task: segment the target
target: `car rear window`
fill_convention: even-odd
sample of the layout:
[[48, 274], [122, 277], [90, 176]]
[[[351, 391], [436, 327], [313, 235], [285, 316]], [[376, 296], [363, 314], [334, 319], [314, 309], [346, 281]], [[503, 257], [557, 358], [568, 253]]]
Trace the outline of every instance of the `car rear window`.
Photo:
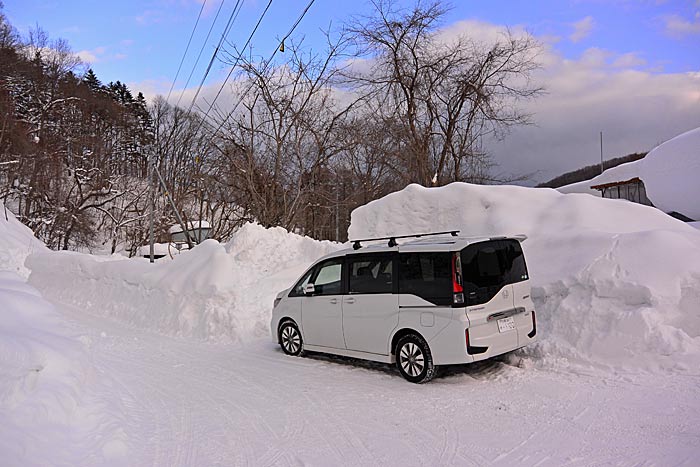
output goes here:
[[472, 305], [485, 303], [495, 296], [503, 286], [529, 279], [524, 257], [520, 244], [517, 240], [496, 240], [470, 245], [461, 251], [461, 257], [466, 305]]
[[403, 253], [399, 255], [399, 293], [415, 295], [436, 305], [452, 305], [451, 262], [451, 252], [435, 252], [433, 253]]

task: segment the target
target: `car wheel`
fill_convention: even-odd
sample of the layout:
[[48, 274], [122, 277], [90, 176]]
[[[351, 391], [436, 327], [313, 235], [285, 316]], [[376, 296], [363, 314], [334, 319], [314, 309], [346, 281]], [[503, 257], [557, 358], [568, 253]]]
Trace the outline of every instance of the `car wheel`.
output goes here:
[[400, 372], [405, 379], [411, 382], [420, 384], [430, 381], [436, 375], [437, 369], [434, 365], [428, 344], [421, 336], [413, 334], [402, 337], [397, 344], [395, 353], [396, 357], [397, 366]]
[[296, 324], [290, 321], [286, 321], [279, 326], [279, 341], [281, 347], [285, 354], [296, 356], [300, 355], [303, 348], [303, 344], [301, 335]]

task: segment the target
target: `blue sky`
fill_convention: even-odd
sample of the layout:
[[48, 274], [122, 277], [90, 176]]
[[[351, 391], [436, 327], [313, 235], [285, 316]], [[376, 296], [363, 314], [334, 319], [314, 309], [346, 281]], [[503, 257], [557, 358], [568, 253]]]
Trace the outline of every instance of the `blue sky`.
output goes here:
[[[532, 173], [532, 182], [542, 181], [569, 170], [599, 161], [599, 131], [604, 131], [605, 159], [646, 150], [678, 134], [700, 126], [700, 0], [568, 0], [555, 1], [455, 0], [443, 23], [444, 29], [478, 38], [493, 37], [492, 32], [507, 27], [519, 33], [529, 32], [544, 45], [543, 68], [536, 77], [548, 92], [525, 108], [532, 113], [535, 125], [516, 129], [505, 141], [492, 143], [489, 147], [503, 175]], [[203, 0], [124, 0], [117, 2], [4, 0], [4, 11], [12, 24], [24, 35], [38, 23], [53, 38], [65, 38], [76, 53], [89, 62], [102, 82], [119, 80], [150, 97], [168, 92]], [[186, 101], [194, 92], [236, 0], [225, 0], [218, 21], [213, 20], [222, 0], [208, 0], [176, 86], [178, 96], [202, 46], [205, 51], [189, 85], [182, 91]], [[296, 31], [294, 37], [304, 36], [307, 47], [322, 47], [322, 29], [337, 28], [351, 16], [366, 14], [372, 9], [366, 0], [344, 1], [316, 0]], [[268, 57], [306, 5], [309, 0], [275, 0], [252, 42], [254, 54]], [[227, 40], [241, 47], [269, 0], [245, 0]], [[214, 95], [228, 69], [217, 61], [201, 95], [205, 99]], [[214, 27], [208, 42], [203, 41], [212, 23]], [[398, 5], [411, 6], [413, 1], [401, 0]], [[229, 95], [222, 95], [217, 104], [224, 104]]]
[[[576, 58], [593, 46], [619, 54], [632, 53], [639, 58], [640, 66], [658, 72], [700, 71], [700, 6], [697, 1], [598, 1], [594, 0], [552, 1], [457, 0], [445, 20], [446, 25], [459, 20], [474, 19], [500, 25], [524, 27], [536, 36], [550, 40], [565, 57]], [[5, 11], [11, 22], [23, 33], [38, 24], [52, 36], [66, 38], [76, 52], [91, 62], [96, 74], [104, 81], [119, 80], [134, 83], [148, 80], [165, 81], [173, 79], [201, 5], [202, 0], [156, 0], [142, 1], [126, 0], [116, 3], [87, 1], [25, 0], [5, 0]], [[364, 1], [316, 1], [297, 30], [311, 47], [320, 45], [321, 31], [330, 25], [337, 27], [349, 17], [367, 12], [370, 5]], [[286, 32], [306, 4], [308, 0], [275, 0], [253, 41], [254, 50], [267, 55], [273, 50], [275, 41]], [[266, 4], [267, 0], [246, 0], [227, 40], [238, 45], [243, 44]], [[184, 68], [188, 75], [221, 2], [217, 0], [208, 0]], [[226, 0], [203, 55], [209, 58], [236, 1]], [[194, 77], [200, 78], [207, 60], [202, 59]], [[218, 63], [211, 79], [224, 72]]]

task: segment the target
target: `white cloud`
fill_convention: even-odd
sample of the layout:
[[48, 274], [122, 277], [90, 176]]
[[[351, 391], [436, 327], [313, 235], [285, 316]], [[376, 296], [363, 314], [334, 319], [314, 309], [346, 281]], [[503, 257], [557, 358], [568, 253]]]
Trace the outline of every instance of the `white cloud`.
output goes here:
[[538, 79], [545, 84], [548, 93], [526, 104], [525, 110], [532, 113], [535, 126], [517, 128], [502, 142], [493, 143], [489, 148], [503, 173], [520, 174], [537, 172], [533, 181], [542, 182], [561, 174], [599, 161], [598, 133], [604, 131], [604, 157], [608, 159], [636, 152], [648, 151], [658, 144], [680, 133], [700, 126], [700, 114], [696, 111], [700, 105], [700, 73], [676, 73], [660, 74], [624, 68], [622, 63], [633, 61], [634, 55], [624, 54], [616, 57], [610, 53], [611, 65], [584, 55], [578, 60], [567, 60], [556, 54], [556, 59], [539, 74]]
[[102, 57], [108, 49], [103, 46], [101, 46], [91, 50], [83, 50], [74, 54], [77, 56], [85, 63], [92, 64], [100, 62]]
[[690, 21], [678, 15], [672, 15], [664, 17], [665, 29], [666, 33], [674, 37], [682, 37], [690, 35], [700, 35], [700, 13], [696, 13], [694, 20]]
[[[542, 182], [568, 171], [599, 162], [599, 132], [604, 131], [604, 157], [608, 159], [650, 149], [662, 142], [692, 128], [700, 127], [700, 73], [658, 73], [647, 69], [638, 70], [648, 63], [634, 51], [618, 53], [598, 48], [588, 48], [576, 59], [566, 58], [556, 47], [556, 42], [537, 37], [543, 45], [539, 58], [543, 68], [533, 76], [535, 83], [545, 85], [546, 93], [534, 100], [523, 103], [523, 110], [532, 113], [535, 125], [515, 128], [503, 141], [489, 143], [486, 148], [492, 153], [501, 173], [518, 175], [536, 172], [532, 182]], [[445, 30], [452, 38], [462, 33], [487, 42], [497, 38], [504, 27], [482, 22], [464, 21], [448, 26]], [[525, 28], [520, 27], [510, 30], [516, 34], [525, 34]]]
[[647, 64], [647, 61], [634, 52], [622, 54], [613, 61], [612, 66], [618, 68], [633, 68], [645, 65]]
[[575, 43], [579, 42], [590, 35], [591, 32], [595, 25], [595, 21], [592, 16], [587, 16], [581, 20], [572, 24], [574, 31], [569, 37], [570, 40]]
[[97, 63], [99, 60], [95, 54], [89, 51], [85, 50], [76, 53], [74, 54], [80, 58], [80, 60], [88, 64]]

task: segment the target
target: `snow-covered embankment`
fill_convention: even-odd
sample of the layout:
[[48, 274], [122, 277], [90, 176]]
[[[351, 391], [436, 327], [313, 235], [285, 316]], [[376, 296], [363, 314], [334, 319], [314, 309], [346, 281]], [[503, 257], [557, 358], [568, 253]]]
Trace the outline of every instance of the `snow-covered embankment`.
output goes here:
[[0, 218], [0, 451], [3, 465], [62, 465], [123, 463], [124, 447], [119, 415], [113, 410], [118, 402], [105, 400], [97, 403], [91, 394], [96, 377], [87, 342], [72, 334], [64, 320], [36, 289], [26, 283], [25, 278], [29, 271], [24, 266], [24, 258], [33, 251], [48, 252], [45, 246], [33, 236], [31, 231], [19, 222], [8, 211], [8, 218]]
[[245, 224], [225, 246], [211, 239], [172, 260], [164, 259], [151, 264], [145, 259], [127, 259], [117, 257], [113, 260], [72, 252], [54, 252], [32, 255], [26, 262], [32, 271], [30, 282], [52, 299], [73, 305], [93, 314], [108, 316], [142, 329], [149, 329], [163, 334], [217, 341], [230, 342], [267, 335], [271, 306], [276, 294], [291, 284], [317, 257], [339, 248], [338, 244], [318, 241], [290, 233], [281, 228], [266, 229], [256, 224]]

